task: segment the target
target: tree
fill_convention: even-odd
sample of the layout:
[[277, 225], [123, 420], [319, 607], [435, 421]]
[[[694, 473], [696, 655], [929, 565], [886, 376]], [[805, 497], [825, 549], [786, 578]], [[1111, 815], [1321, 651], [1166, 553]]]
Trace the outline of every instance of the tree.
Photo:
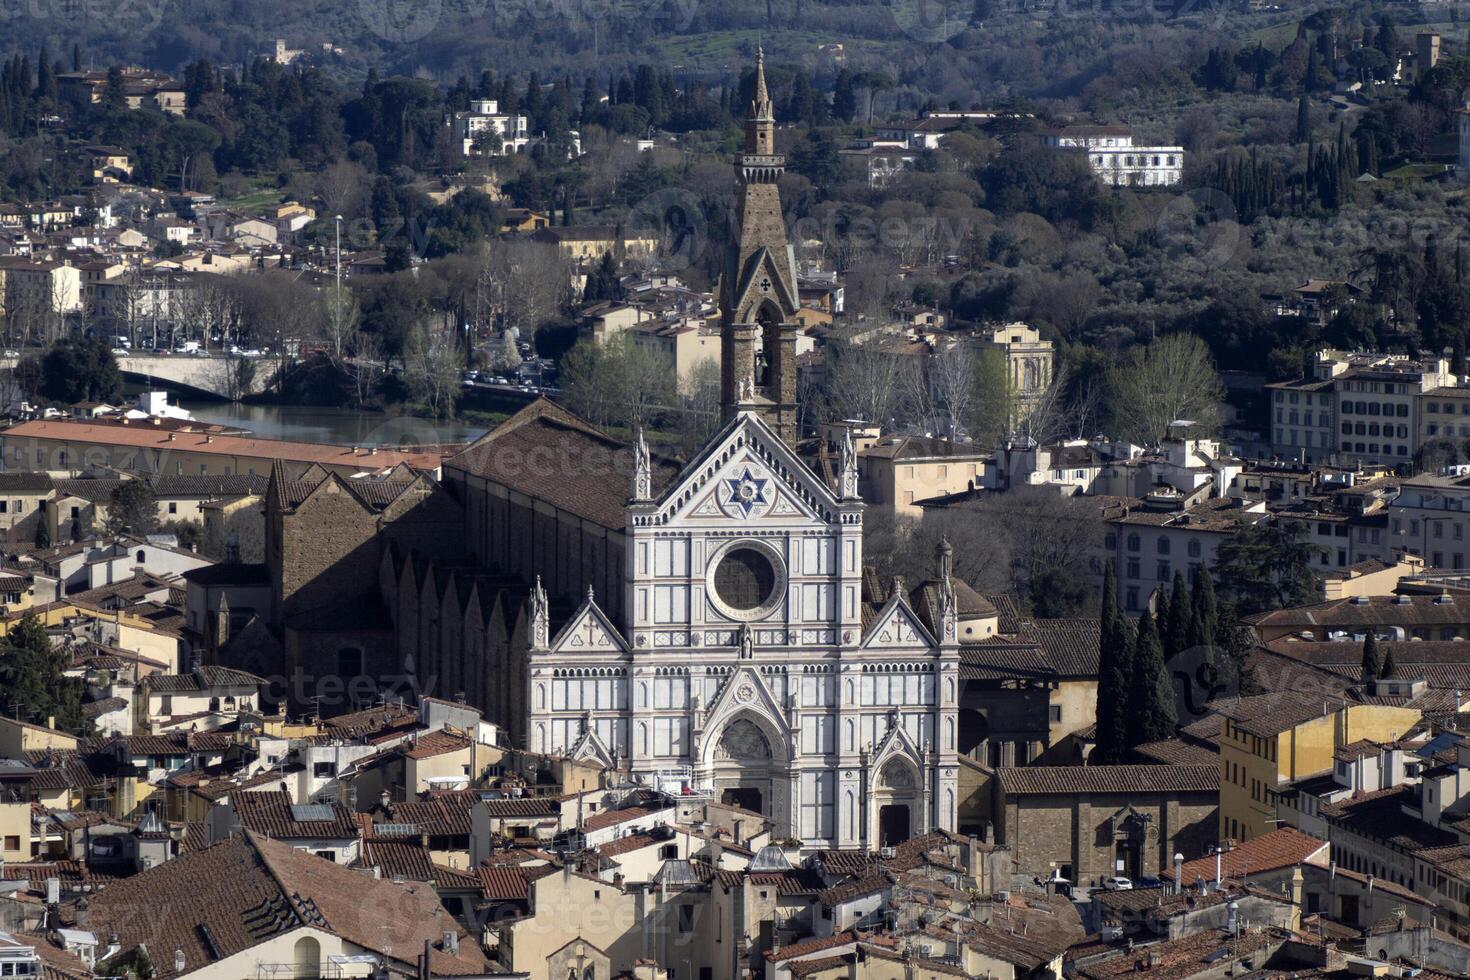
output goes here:
[[1362, 670], [1361, 679], [1365, 684], [1383, 676], [1384, 664], [1379, 653], [1376, 635], [1370, 630], [1365, 639], [1362, 652]]
[[460, 393], [463, 368], [463, 354], [456, 340], [448, 331], [440, 330], [428, 331], [420, 324], [410, 331], [403, 353], [404, 377], [411, 397], [436, 417], [446, 417], [453, 414], [455, 403]]
[[879, 337], [860, 338], [850, 331], [834, 335], [827, 347], [827, 382], [824, 396], [837, 418], [858, 419], [885, 426], [890, 424], [897, 408], [903, 374], [902, 356], [884, 350]]
[[1193, 632], [1193, 616], [1191, 599], [1182, 570], [1176, 569], [1174, 573], [1166, 623], [1163, 636], [1165, 657], [1172, 658], [1190, 647], [1190, 639]]
[[1392, 648], [1389, 648], [1385, 653], [1379, 675], [1379, 679], [1392, 679], [1396, 676], [1397, 670]]
[[148, 484], [141, 480], [130, 479], [124, 481], [111, 492], [105, 526], [108, 535], [128, 534], [139, 537], [152, 533], [157, 523], [157, 504], [155, 496]]
[[1217, 405], [1223, 397], [1223, 388], [1214, 368], [1208, 348], [1201, 339], [1191, 334], [1171, 334], [1135, 351], [1124, 363], [1110, 372], [1109, 405], [1115, 432], [1119, 437], [1146, 444], [1157, 444], [1167, 437], [1171, 423], [1180, 420], [1193, 421], [1195, 433], [1209, 434], [1216, 426]]
[[52, 400], [69, 404], [86, 401], [113, 401], [121, 395], [122, 379], [115, 357], [107, 343], [100, 337], [64, 338], [52, 346], [41, 359], [41, 395]]
[[599, 343], [589, 339], [577, 343], [563, 358], [560, 367], [561, 385], [570, 407], [596, 424], [628, 427], [651, 426], [657, 413], [673, 406], [677, 398], [676, 381], [666, 359], [654, 352], [636, 344], [628, 334], [622, 334]]
[[1146, 610], [1139, 619], [1127, 709], [1130, 733], [1128, 747], [1174, 737], [1177, 721], [1177, 709], [1172, 681], [1165, 665], [1164, 653], [1154, 618], [1150, 611]]
[[491, 366], [496, 372], [508, 375], [517, 370], [522, 363], [522, 359], [515, 336], [509, 329], [500, 332], [492, 349], [492, 359]]
[[1126, 629], [1126, 620], [1117, 606], [1116, 581], [1113, 567], [1110, 561], [1105, 568], [1099, 640], [1099, 679], [1097, 695], [1097, 736], [1093, 758], [1101, 763], [1115, 764], [1126, 759], [1128, 720], [1128, 705], [1133, 652]]
[[1189, 644], [1193, 647], [1208, 647], [1216, 644], [1218, 625], [1218, 611], [1211, 572], [1201, 566], [1194, 581], [1191, 598], [1192, 612]]
[[1245, 525], [1221, 543], [1217, 551], [1214, 571], [1222, 595], [1233, 604], [1237, 615], [1248, 615], [1265, 611], [1309, 604], [1320, 599], [1321, 587], [1312, 563], [1319, 549], [1307, 541], [1305, 528], [1300, 522], [1286, 521]]
[[58, 729], [78, 735], [90, 735], [94, 728], [82, 711], [85, 682], [79, 678], [68, 678], [64, 672], [69, 665], [69, 656], [53, 648], [43, 625], [33, 612], [28, 611], [6, 636], [0, 663], [0, 678], [4, 679], [3, 689], [8, 703], [2, 706], [16, 718], [43, 725], [53, 718]]

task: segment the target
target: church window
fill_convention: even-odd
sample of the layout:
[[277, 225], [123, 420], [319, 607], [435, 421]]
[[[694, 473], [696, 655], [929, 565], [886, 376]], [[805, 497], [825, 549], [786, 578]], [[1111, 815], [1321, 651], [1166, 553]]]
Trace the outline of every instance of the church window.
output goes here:
[[769, 557], [762, 551], [749, 547], [737, 547], [724, 556], [715, 572], [714, 584], [717, 595], [730, 608], [743, 612], [755, 610], [770, 600], [777, 581], [776, 571]]

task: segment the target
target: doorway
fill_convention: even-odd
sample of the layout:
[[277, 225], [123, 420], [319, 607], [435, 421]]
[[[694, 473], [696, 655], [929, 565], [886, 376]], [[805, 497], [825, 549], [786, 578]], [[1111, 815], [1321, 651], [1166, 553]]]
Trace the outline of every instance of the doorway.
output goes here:
[[760, 790], [755, 787], [742, 787], [726, 788], [722, 794], [722, 803], [739, 807], [746, 810], [764, 815], [762, 794]]
[[910, 807], [905, 804], [891, 804], [880, 807], [879, 814], [879, 828], [880, 846], [887, 847], [895, 846], [910, 839]]

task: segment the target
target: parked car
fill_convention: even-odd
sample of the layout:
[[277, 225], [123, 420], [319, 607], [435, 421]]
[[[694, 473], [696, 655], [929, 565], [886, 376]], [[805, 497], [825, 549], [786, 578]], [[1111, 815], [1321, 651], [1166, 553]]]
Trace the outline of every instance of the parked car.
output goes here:
[[115, 356], [128, 356], [131, 352], [127, 349], [118, 347], [113, 347], [111, 353]]
[[19, 358], [21, 355], [19, 350], [13, 349], [6, 349], [0, 352], [0, 356], [11, 358]]
[[1103, 889], [1109, 891], [1119, 891], [1132, 890], [1134, 886], [1132, 881], [1126, 877], [1117, 876], [1113, 877], [1105, 878], [1103, 882]]

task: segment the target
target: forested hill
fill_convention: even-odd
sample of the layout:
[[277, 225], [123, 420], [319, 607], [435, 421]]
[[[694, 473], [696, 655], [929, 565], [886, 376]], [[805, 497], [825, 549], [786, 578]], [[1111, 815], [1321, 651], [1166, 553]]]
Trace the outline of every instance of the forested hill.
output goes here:
[[[91, 66], [127, 61], [174, 72], [197, 58], [219, 65], [245, 64], [273, 49], [276, 37], [349, 78], [367, 73], [425, 75], [448, 82], [461, 75], [474, 78], [487, 67], [502, 74], [577, 74], [647, 61], [692, 78], [729, 75], [762, 42], [776, 59], [818, 67], [841, 56], [856, 68], [883, 69], [896, 81], [943, 101], [973, 101], [977, 92], [996, 97], [1073, 94], [1117, 62], [1146, 56], [1157, 65], [1178, 61], [1170, 56], [1196, 46], [1202, 32], [1213, 37], [1258, 29], [1262, 19], [1216, 6], [1224, 0], [1177, 0], [1178, 10], [1160, 12], [1150, 3], [1102, 0], [932, 0], [20, 0], [0, 5], [0, 27], [15, 50], [69, 51], [77, 43]], [[341, 50], [322, 56], [323, 44]], [[841, 43], [841, 54], [823, 46]]]

